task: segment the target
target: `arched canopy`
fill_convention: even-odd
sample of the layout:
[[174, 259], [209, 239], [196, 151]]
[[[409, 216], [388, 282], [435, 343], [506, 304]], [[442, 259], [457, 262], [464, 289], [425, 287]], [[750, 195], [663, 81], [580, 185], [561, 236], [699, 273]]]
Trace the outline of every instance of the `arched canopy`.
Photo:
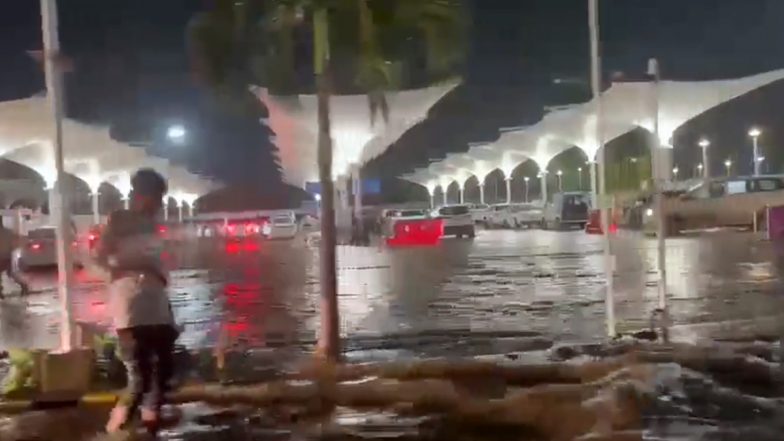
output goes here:
[[[428, 110], [459, 83], [453, 81], [428, 88], [386, 93], [389, 110], [389, 119], [385, 122], [380, 114], [372, 115], [369, 108], [366, 95], [343, 95], [333, 96], [330, 101], [333, 148], [333, 177], [349, 174], [352, 167], [361, 166], [382, 153], [409, 129], [426, 118]], [[278, 148], [280, 161], [283, 171], [284, 180], [290, 184], [303, 187], [305, 183], [318, 181], [317, 144], [317, 95], [306, 95], [282, 97], [270, 95], [267, 89], [255, 88], [255, 93], [268, 109], [269, 115], [266, 123], [275, 134], [275, 143]]]
[[[784, 69], [738, 79], [693, 82], [687, 81], [660, 81], [657, 86], [651, 82], [616, 82], [602, 94], [603, 124], [601, 128], [602, 139], [605, 144], [640, 127], [653, 131], [655, 118], [659, 121], [660, 145], [670, 146], [672, 134], [689, 120], [717, 106], [770, 83], [784, 79]], [[440, 163], [430, 164], [429, 171], [438, 179], [457, 179], [462, 171], [474, 174], [499, 168], [506, 176], [526, 158], [536, 162], [542, 170], [546, 170], [548, 163], [557, 155], [575, 145], [584, 151], [589, 160], [594, 160], [599, 147], [596, 136], [599, 107], [596, 99], [585, 103], [560, 107], [547, 114], [535, 125], [503, 131], [495, 142], [471, 147], [468, 152], [458, 159], [449, 154], [442, 162], [446, 165], [445, 169], [439, 168]], [[658, 96], [658, 115], [654, 109]]]
[[[169, 179], [167, 160], [150, 156], [142, 149], [118, 142], [112, 139], [107, 128], [85, 124], [64, 118], [62, 125], [64, 163], [65, 171], [85, 182], [95, 192], [102, 183], [110, 183], [126, 196], [130, 190], [130, 173], [141, 167], [153, 167]], [[23, 165], [37, 172], [48, 187], [52, 186], [57, 178], [51, 136], [53, 132], [45, 97], [35, 96], [28, 99], [0, 102], [0, 157]], [[178, 180], [187, 182], [188, 193], [211, 188], [209, 184], [201, 178], [183, 170]]]

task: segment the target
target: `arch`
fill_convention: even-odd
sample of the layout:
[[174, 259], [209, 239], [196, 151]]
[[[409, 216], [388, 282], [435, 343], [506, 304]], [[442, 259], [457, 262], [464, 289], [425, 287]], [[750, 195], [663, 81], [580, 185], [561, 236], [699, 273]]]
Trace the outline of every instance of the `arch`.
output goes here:
[[480, 193], [479, 184], [480, 186], [479, 178], [475, 175], [471, 175], [466, 181], [464, 187], [465, 198], [465, 202], [473, 202], [480, 203]]
[[460, 190], [460, 185], [457, 180], [453, 180], [448, 186], [446, 191], [447, 195], [447, 203], [454, 204], [459, 203], [460, 197], [459, 198]]
[[506, 191], [505, 176], [502, 170], [496, 168], [485, 177], [485, 203], [492, 204], [504, 203], [506, 200]]
[[[512, 200], [516, 202], [529, 202], [537, 197], [541, 199], [541, 188], [540, 181], [538, 177], [541, 170], [538, 164], [533, 160], [527, 159], [516, 166], [512, 171], [511, 175], [512, 181], [511, 185], [512, 193]], [[525, 177], [529, 178], [526, 184]]]
[[[551, 159], [548, 165], [548, 186], [553, 192], [564, 191], [591, 191], [590, 178], [590, 172], [588, 168], [588, 159], [584, 150], [578, 146], [574, 145], [563, 150], [557, 155]], [[582, 174], [582, 183], [579, 181]], [[561, 176], [557, 175], [560, 170]]]
[[123, 208], [123, 197], [118, 189], [114, 186], [107, 182], [102, 182], [98, 190], [99, 196], [99, 209], [100, 213], [107, 214], [119, 209]]

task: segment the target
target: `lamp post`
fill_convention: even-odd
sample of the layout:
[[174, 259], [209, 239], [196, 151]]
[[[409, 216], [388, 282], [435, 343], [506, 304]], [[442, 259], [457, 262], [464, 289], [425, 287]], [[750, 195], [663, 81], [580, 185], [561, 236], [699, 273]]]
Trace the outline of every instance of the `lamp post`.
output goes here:
[[679, 167], [678, 169], [678, 167], [674, 167], [672, 170], [674, 178], [674, 179], [677, 183], [678, 180]]
[[[588, 11], [590, 46], [591, 86], [593, 99], [596, 104], [596, 117], [593, 134], [598, 154], [597, 163], [592, 163], [592, 187], [594, 184], [595, 169], [599, 167], [599, 181], [598, 186], [603, 197], [606, 197], [606, 153], [604, 147], [603, 105], [602, 90], [600, 39], [599, 0], [588, 0]], [[603, 243], [604, 267], [607, 284], [606, 296], [605, 300], [607, 333], [610, 338], [614, 338], [616, 334], [614, 294], [614, 273], [615, 261], [611, 251], [609, 237], [609, 212], [603, 205], [604, 201], [597, 201], [598, 197], [593, 200], [594, 206], [601, 208], [601, 223], [603, 227], [604, 239]]]
[[753, 172], [754, 176], [759, 176], [760, 174], [761, 165], [758, 142], [758, 138], [762, 133], [760, 129], [756, 127], [752, 127], [749, 132], [749, 136], [752, 138], [753, 144]]
[[563, 181], [562, 177], [563, 173], [562, 170], [558, 170], [556, 174], [557, 174], [559, 190], [559, 192], [563, 192]]
[[697, 170], [697, 177], [702, 176], [703, 172], [703, 164], [701, 163], [699, 163], [696, 168]]
[[186, 136], [186, 132], [185, 128], [181, 125], [177, 124], [178, 125], [173, 125], [168, 128], [166, 135], [168, 139], [174, 142], [179, 143], [184, 142]]
[[524, 199], [525, 203], [529, 203], [529, 183], [530, 177], [526, 176], [524, 178]]
[[578, 190], [582, 190], [583, 186], [583, 171], [582, 167], [578, 167]]
[[66, 186], [64, 180], [65, 174], [64, 167], [63, 136], [62, 67], [58, 65], [57, 58], [60, 54], [60, 45], [58, 27], [57, 0], [40, 0], [41, 9], [43, 44], [43, 56], [48, 109], [52, 120], [52, 144], [56, 173], [56, 179], [53, 190], [55, 206], [50, 206], [50, 216], [55, 215], [56, 225], [56, 242], [58, 273], [58, 291], [61, 309], [61, 322], [60, 329], [61, 345], [60, 349], [66, 353], [74, 348], [73, 318], [71, 296], [73, 281], [71, 250], [70, 245], [72, 241], [68, 206], [64, 193]]
[[707, 180], [710, 176], [710, 164], [708, 160], [708, 148], [711, 144], [707, 138], [702, 138], [698, 143], [702, 150], [703, 179]]
[[724, 163], [726, 170], [726, 174], [728, 177], [731, 176], [731, 171], [732, 161], [728, 159], [727, 158]]

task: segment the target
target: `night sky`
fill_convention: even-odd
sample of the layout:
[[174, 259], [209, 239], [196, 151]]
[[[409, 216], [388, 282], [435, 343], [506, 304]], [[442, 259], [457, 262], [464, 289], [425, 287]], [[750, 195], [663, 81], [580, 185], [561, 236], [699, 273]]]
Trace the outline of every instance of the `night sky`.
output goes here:
[[[258, 125], [258, 115], [240, 116], [223, 112], [192, 79], [185, 50], [185, 27], [190, 17], [202, 7], [203, 1], [191, 0], [60, 0], [61, 33], [64, 49], [76, 61], [76, 71], [68, 76], [67, 91], [69, 117], [110, 125], [114, 136], [119, 140], [150, 143], [152, 151], [188, 165], [192, 171], [214, 176], [226, 182], [260, 188], [275, 188], [279, 179], [265, 127]], [[552, 86], [553, 77], [588, 79], [587, 0], [474, 0], [470, 5], [473, 20], [468, 61], [463, 73], [464, 83], [434, 108], [430, 119], [413, 129], [367, 170], [373, 174], [388, 175], [405, 172], [447, 152], [467, 150], [469, 142], [493, 141], [499, 127], [536, 123], [546, 104], [561, 104], [587, 99], [587, 91], [578, 87]], [[648, 57], [659, 57], [665, 79], [699, 79], [735, 77], [784, 67], [784, 0], [603, 0], [601, 13], [605, 76], [618, 71], [634, 77], [645, 71]], [[704, 134], [713, 139], [717, 155], [751, 163], [747, 127], [757, 123], [766, 129], [761, 143], [774, 162], [784, 163], [784, 156], [777, 148], [784, 136], [781, 113], [784, 85], [776, 84], [701, 116], [675, 134], [676, 162], [687, 163], [697, 157], [696, 139]], [[42, 90], [43, 77], [24, 51], [40, 48], [40, 20], [37, 0], [5, 0], [0, 18], [0, 100], [23, 98]], [[189, 128], [189, 142], [183, 146], [168, 145], [163, 135], [167, 125], [180, 122]]]

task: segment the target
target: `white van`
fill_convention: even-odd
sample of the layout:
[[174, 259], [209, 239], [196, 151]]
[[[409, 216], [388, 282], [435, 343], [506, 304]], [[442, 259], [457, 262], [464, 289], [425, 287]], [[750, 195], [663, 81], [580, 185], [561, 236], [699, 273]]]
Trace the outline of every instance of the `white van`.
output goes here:
[[541, 223], [544, 229], [561, 229], [567, 227], [575, 227], [584, 228], [588, 221], [591, 208], [591, 195], [587, 192], [565, 192], [553, 194], [553, 200], [546, 205]]
[[[784, 176], [757, 176], [755, 177], [737, 177], [714, 179], [698, 184], [679, 196], [665, 199], [665, 208], [667, 227], [667, 234], [677, 234], [685, 231], [721, 227], [751, 227], [768, 206], [784, 205]], [[657, 217], [655, 211], [655, 207], [652, 203], [646, 206], [643, 216], [643, 228], [648, 233], [655, 233], [657, 229]]]

